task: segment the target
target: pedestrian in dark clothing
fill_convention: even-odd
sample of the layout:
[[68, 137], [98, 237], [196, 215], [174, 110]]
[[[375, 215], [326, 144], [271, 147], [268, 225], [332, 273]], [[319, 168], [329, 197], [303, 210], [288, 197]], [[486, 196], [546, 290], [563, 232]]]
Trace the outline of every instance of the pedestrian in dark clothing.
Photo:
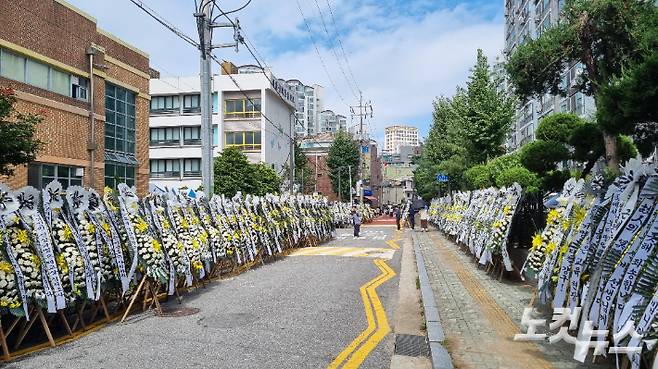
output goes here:
[[355, 239], [359, 238], [361, 221], [361, 218], [356, 210], [357, 209], [352, 209], [352, 220], [354, 227], [354, 237]]
[[398, 232], [401, 228], [401, 216], [400, 209], [397, 207], [395, 207], [393, 211], [393, 215], [395, 216], [397, 228]]
[[413, 206], [410, 206], [409, 211], [409, 221], [411, 229], [414, 230], [415, 228], [415, 210]]

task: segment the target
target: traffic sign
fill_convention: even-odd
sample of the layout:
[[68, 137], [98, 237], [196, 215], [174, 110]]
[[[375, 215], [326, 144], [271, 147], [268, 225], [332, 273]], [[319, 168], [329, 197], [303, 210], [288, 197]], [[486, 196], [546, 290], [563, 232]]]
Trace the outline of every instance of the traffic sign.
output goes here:
[[449, 182], [449, 177], [447, 175], [443, 174], [438, 174], [436, 178], [438, 182], [446, 183]]

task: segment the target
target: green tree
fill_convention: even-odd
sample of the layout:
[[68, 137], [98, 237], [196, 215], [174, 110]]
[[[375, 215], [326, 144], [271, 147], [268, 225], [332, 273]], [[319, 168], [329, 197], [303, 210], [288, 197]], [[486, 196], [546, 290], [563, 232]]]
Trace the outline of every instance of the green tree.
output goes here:
[[[339, 131], [335, 136], [329, 151], [327, 162], [329, 169], [329, 174], [332, 184], [332, 188], [335, 193], [340, 193], [341, 198], [345, 200], [349, 198], [349, 194], [350, 188], [354, 186], [357, 179], [358, 167], [360, 159], [358, 143], [347, 133], [343, 131]], [[349, 181], [351, 171], [352, 182]]]
[[[299, 184], [302, 193], [307, 193], [311, 192], [315, 183], [315, 179], [310, 164], [299, 143], [295, 141], [295, 182]], [[301, 188], [302, 184], [304, 188]]]
[[0, 88], [0, 175], [5, 175], [10, 176], [14, 174], [14, 167], [20, 165], [26, 164], [35, 160], [37, 154], [44, 144], [43, 142], [35, 138], [36, 128], [43, 119], [40, 115], [22, 114], [16, 112], [14, 106], [16, 101], [16, 97], [12, 89], [4, 88]]
[[[656, 50], [658, 19], [658, 9], [652, 1], [622, 0], [566, 0], [560, 22], [546, 31], [538, 38], [519, 46], [509, 59], [507, 67], [511, 82], [519, 96], [525, 98], [550, 92], [554, 94], [565, 94], [567, 86], [560, 85], [565, 66], [571, 66], [581, 62], [584, 68], [576, 87], [595, 98], [598, 108], [597, 123], [602, 133], [606, 160], [612, 172], [618, 172], [619, 162], [617, 139], [619, 134], [631, 134], [637, 122], [624, 116], [624, 110], [615, 105], [615, 98], [628, 92], [627, 88], [616, 88], [625, 71], [630, 70], [642, 74], [640, 66], [648, 62], [649, 55]], [[644, 69], [644, 73], [652, 74], [655, 81], [655, 70]], [[641, 103], [642, 99], [629, 99]], [[643, 92], [641, 96], [650, 96]]]
[[467, 83], [465, 108], [462, 113], [463, 122], [462, 126], [469, 152], [470, 161], [474, 163], [482, 163], [489, 159], [505, 153], [504, 143], [511, 126], [514, 115], [515, 100], [505, 92], [499, 90], [498, 85], [499, 81], [493, 78], [488, 62], [481, 49], [477, 50], [477, 62]]
[[276, 171], [266, 164], [260, 163], [256, 164], [250, 164], [250, 170], [253, 180], [252, 179], [253, 186], [251, 194], [259, 196], [263, 196], [269, 193], [275, 194], [280, 192], [280, 189], [282, 184], [282, 180], [276, 172]]
[[236, 147], [226, 147], [223, 151], [215, 160], [214, 165], [214, 191], [218, 194], [223, 194], [229, 197], [234, 196], [239, 190], [244, 194], [248, 194], [253, 192], [255, 188], [253, 177], [252, 168], [246, 156]]

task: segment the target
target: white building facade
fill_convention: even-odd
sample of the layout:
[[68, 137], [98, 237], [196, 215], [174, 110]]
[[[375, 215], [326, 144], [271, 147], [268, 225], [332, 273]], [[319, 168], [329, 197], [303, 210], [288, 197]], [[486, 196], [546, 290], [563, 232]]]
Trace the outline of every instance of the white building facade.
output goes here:
[[385, 127], [385, 132], [384, 153], [391, 154], [400, 154], [400, 146], [418, 146], [420, 145], [418, 133], [418, 129], [415, 127], [399, 125]]
[[335, 133], [339, 131], [347, 131], [347, 118], [342, 115], [334, 113], [332, 110], [325, 110], [320, 113], [320, 133], [328, 132]]
[[[275, 78], [271, 74], [255, 73], [249, 68], [238, 74], [224, 75], [215, 75], [213, 79], [213, 134], [214, 156], [219, 155], [224, 148], [231, 146], [239, 148], [252, 163], [265, 163], [278, 172], [282, 172], [290, 152], [291, 138], [294, 133], [293, 125], [295, 106], [295, 95], [285, 82]], [[150, 83], [151, 102], [150, 129], [150, 188], [183, 188], [197, 189], [201, 184], [201, 149], [200, 82], [198, 77], [152, 79]], [[240, 88], [230, 79], [234, 78]]]
[[296, 95], [296, 133], [301, 136], [305, 136], [314, 135], [321, 132], [320, 127], [320, 122], [321, 112], [324, 111], [324, 88], [318, 84], [307, 85], [296, 79], [292, 79], [285, 82]]
[[[573, 113], [585, 118], [593, 116], [595, 112], [595, 103], [593, 98], [585, 95], [576, 88], [579, 78], [584, 68], [579, 63], [566, 68], [562, 77], [561, 87], [566, 92], [566, 96], [556, 96], [548, 94], [528, 101], [518, 108], [515, 121], [507, 141], [508, 151], [515, 151], [523, 145], [534, 140], [536, 129], [540, 120], [545, 116], [555, 112], [566, 112]], [[537, 38], [550, 27], [558, 22], [561, 10], [564, 4], [564, 0], [505, 0], [505, 44], [504, 55], [506, 59], [521, 45], [528, 40]]]

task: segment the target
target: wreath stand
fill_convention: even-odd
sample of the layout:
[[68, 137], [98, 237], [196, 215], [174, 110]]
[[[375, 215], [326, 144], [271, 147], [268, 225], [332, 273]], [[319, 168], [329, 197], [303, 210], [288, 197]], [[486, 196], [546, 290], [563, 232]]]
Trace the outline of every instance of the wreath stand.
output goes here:
[[[162, 313], [162, 309], [158, 297], [158, 291], [160, 287], [160, 283], [155, 283], [155, 286], [145, 274], [141, 280], [135, 292], [132, 296], [130, 300], [129, 304], [120, 321], [123, 323], [130, 312], [135, 302], [139, 297], [143, 289], [142, 311], [145, 311], [148, 305], [149, 310], [153, 306], [155, 306], [155, 314], [161, 317]], [[149, 302], [149, 293], [151, 297]]]

